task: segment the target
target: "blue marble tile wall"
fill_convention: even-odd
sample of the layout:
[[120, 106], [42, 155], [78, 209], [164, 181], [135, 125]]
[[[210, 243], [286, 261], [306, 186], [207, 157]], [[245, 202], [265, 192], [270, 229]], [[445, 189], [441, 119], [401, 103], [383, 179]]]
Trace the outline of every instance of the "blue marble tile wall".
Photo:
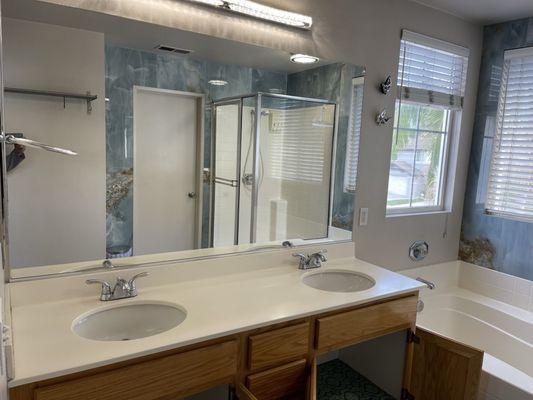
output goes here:
[[343, 192], [344, 171], [346, 158], [345, 156], [352, 93], [352, 79], [364, 75], [365, 71], [363, 67], [340, 63], [335, 63], [297, 73], [289, 74], [287, 82], [287, 93], [291, 95], [325, 99], [336, 102], [339, 108], [339, 113], [335, 173], [334, 191], [332, 213], [332, 225], [340, 228], [349, 230], [353, 230], [354, 198], [354, 193]]
[[[106, 77], [106, 108], [107, 196], [107, 230], [106, 235], [108, 255], [131, 255], [133, 228], [133, 209], [131, 188], [133, 181], [133, 85], [207, 94], [207, 102], [227, 97], [251, 93], [272, 88], [286, 89], [287, 74], [223, 64], [181, 56], [159, 54], [107, 44], [105, 49]], [[206, 109], [204, 138], [206, 153], [204, 167], [209, 167], [209, 151], [210, 147], [211, 119], [210, 109]], [[207, 246], [208, 240], [208, 213], [204, 213], [203, 229], [204, 235], [202, 246]], [[213, 86], [208, 84], [209, 79], [224, 79], [230, 83], [225, 86]], [[203, 205], [208, 208], [209, 196]]]
[[529, 46], [533, 46], [533, 17], [484, 27], [484, 40], [471, 153], [469, 167], [463, 219], [463, 229], [460, 247], [460, 259], [533, 281], [533, 265], [531, 258], [533, 251], [533, 224], [485, 215], [484, 210], [487, 181], [495, 124], [498, 97], [505, 50]]

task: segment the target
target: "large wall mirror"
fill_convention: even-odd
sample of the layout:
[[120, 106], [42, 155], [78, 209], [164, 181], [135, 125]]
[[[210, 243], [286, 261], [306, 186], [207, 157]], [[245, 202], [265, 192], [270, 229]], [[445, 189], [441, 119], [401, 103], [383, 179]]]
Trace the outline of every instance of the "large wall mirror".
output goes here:
[[[280, 247], [287, 240], [293, 245], [352, 239], [358, 148], [363, 98], [364, 67], [324, 60], [308, 64], [291, 62], [291, 53], [170, 29], [162, 26], [35, 1], [4, 0], [2, 13], [5, 131], [11, 139], [4, 152], [6, 167], [8, 245], [6, 257], [13, 278], [97, 268], [107, 259], [117, 265], [214, 255], [264, 246]], [[32, 140], [60, 148], [53, 152], [34, 146]]]

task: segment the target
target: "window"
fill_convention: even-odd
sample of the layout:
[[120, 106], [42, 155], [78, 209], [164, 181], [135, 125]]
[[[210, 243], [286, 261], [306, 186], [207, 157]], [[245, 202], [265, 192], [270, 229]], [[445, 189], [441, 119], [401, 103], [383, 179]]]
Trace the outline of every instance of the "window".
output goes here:
[[363, 102], [364, 77], [359, 77], [352, 80], [353, 87], [350, 114], [349, 117], [349, 126], [347, 138], [344, 177], [344, 192], [350, 193], [354, 193], [356, 188], [359, 147], [361, 128], [361, 122]]
[[395, 108], [391, 157], [387, 202], [387, 214], [396, 214], [438, 211], [444, 210], [451, 130], [455, 119], [460, 117], [466, 82], [466, 70], [468, 62], [468, 49], [404, 30], [402, 36], [398, 74], [398, 97]]
[[487, 213], [504, 217], [529, 221], [533, 221], [533, 68], [533, 48], [511, 50], [505, 53], [501, 87], [496, 118], [496, 125], [485, 206]]

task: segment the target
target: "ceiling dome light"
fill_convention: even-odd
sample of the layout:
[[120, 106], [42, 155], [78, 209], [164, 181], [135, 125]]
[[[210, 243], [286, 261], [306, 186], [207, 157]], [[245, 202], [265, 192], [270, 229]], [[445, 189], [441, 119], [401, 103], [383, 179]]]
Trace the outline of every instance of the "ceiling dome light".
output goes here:
[[290, 61], [294, 63], [305, 64], [311, 64], [316, 63], [320, 60], [319, 59], [318, 57], [302, 54], [292, 54], [290, 58]]
[[209, 84], [215, 86], [224, 86], [228, 85], [228, 82], [226, 80], [218, 79], [213, 79], [208, 81]]

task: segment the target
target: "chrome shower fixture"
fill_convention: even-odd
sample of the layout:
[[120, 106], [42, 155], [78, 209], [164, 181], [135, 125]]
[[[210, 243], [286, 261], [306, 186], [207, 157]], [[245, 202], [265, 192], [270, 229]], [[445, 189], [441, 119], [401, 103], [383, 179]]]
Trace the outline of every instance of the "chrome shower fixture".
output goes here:
[[386, 95], [388, 94], [390, 90], [392, 85], [391, 80], [391, 75], [389, 75], [386, 79], [386, 80], [380, 83], [380, 92]]
[[425, 241], [419, 240], [421, 241], [416, 241], [411, 244], [409, 248], [409, 256], [411, 260], [416, 261], [421, 261], [428, 255], [429, 251], [429, 244]]
[[377, 114], [376, 118], [376, 122], [378, 126], [384, 125], [390, 120], [390, 116], [387, 115], [387, 110], [385, 109], [383, 110]]

